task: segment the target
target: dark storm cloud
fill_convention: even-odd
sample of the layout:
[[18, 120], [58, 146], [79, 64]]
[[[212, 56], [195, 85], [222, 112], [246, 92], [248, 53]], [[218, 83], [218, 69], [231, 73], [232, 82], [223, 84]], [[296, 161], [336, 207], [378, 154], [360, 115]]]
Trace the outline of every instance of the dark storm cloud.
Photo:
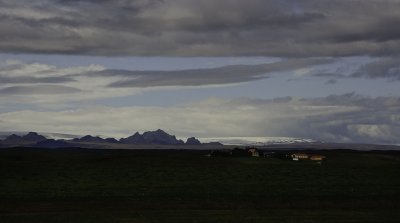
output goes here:
[[55, 0], [21, 1], [1, 0], [0, 5], [0, 50], [5, 52], [55, 53], [97, 55], [122, 55], [215, 56], [259, 55], [287, 57], [370, 55], [398, 55], [400, 51], [400, 32], [398, 28], [400, 21], [400, 2], [395, 0], [282, 0], [269, 1], [261, 0], [218, 0], [129, 0], [102, 1], [86, 0]]
[[34, 86], [14, 86], [10, 87], [0, 88], [0, 96], [17, 95], [46, 95], [63, 94], [67, 94], [80, 92], [81, 90], [71, 87], [56, 85], [36, 85]]
[[107, 76], [105, 77], [116, 76], [123, 77], [123, 80], [112, 83], [108, 86], [113, 87], [139, 87], [137, 88], [164, 86], [196, 86], [207, 85], [228, 84], [245, 82], [268, 78], [266, 75], [274, 72], [288, 71], [321, 64], [325, 64], [335, 61], [332, 59], [293, 59], [269, 64], [253, 65], [234, 65], [217, 68], [205, 69], [182, 70], [170, 71], [138, 71], [116, 70], [107, 70], [84, 74], [92, 77]]

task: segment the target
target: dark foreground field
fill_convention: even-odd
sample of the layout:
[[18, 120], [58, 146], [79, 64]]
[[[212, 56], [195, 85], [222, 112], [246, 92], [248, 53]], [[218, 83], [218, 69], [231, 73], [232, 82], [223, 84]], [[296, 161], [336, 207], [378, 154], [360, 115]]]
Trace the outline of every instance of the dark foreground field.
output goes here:
[[75, 150], [3, 149], [0, 153], [0, 223], [17, 222], [55, 222], [119, 222], [123, 223], [172, 222], [176, 223], [185, 222], [313, 222], [400, 222], [400, 153], [376, 153], [340, 151], [325, 151], [328, 160], [321, 165], [311, 162], [295, 162], [287, 160], [244, 157], [205, 157], [206, 151]]

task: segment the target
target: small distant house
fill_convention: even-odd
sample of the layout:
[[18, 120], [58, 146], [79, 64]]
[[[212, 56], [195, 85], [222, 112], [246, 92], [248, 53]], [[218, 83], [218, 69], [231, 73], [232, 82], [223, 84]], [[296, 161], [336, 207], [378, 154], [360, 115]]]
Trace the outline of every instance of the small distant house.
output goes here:
[[248, 149], [248, 154], [249, 152], [251, 156], [255, 157], [259, 157], [260, 155], [259, 151], [255, 148], [252, 148]]
[[298, 161], [301, 160], [305, 160], [309, 159], [309, 156], [307, 154], [299, 153], [295, 153], [291, 155], [292, 160]]
[[311, 155], [309, 159], [313, 161], [322, 161], [326, 159], [326, 156], [320, 155]]

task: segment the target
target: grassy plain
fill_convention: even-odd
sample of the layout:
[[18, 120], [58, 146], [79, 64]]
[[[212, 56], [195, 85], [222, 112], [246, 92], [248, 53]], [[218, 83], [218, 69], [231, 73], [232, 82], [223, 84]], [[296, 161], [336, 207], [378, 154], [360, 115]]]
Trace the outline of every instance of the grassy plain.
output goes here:
[[15, 222], [63, 222], [119, 222], [123, 223], [134, 222], [199, 222], [284, 222], [400, 222], [400, 153], [339, 151], [318, 151], [329, 158], [321, 166], [313, 162], [298, 162], [273, 158], [237, 157], [206, 157], [207, 151], [159, 150], [136, 150], [30, 149], [0, 149], [0, 223]]

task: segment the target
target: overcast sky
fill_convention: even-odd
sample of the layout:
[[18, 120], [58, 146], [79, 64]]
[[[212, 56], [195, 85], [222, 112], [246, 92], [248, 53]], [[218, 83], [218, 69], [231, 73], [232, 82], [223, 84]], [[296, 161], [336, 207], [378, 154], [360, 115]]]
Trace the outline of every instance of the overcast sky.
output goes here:
[[51, 0], [21, 1], [0, 0], [0, 131], [33, 131], [125, 137], [135, 132], [161, 128], [180, 137], [298, 137], [325, 141], [400, 144], [400, 17], [400, 0], [214, 0]]

